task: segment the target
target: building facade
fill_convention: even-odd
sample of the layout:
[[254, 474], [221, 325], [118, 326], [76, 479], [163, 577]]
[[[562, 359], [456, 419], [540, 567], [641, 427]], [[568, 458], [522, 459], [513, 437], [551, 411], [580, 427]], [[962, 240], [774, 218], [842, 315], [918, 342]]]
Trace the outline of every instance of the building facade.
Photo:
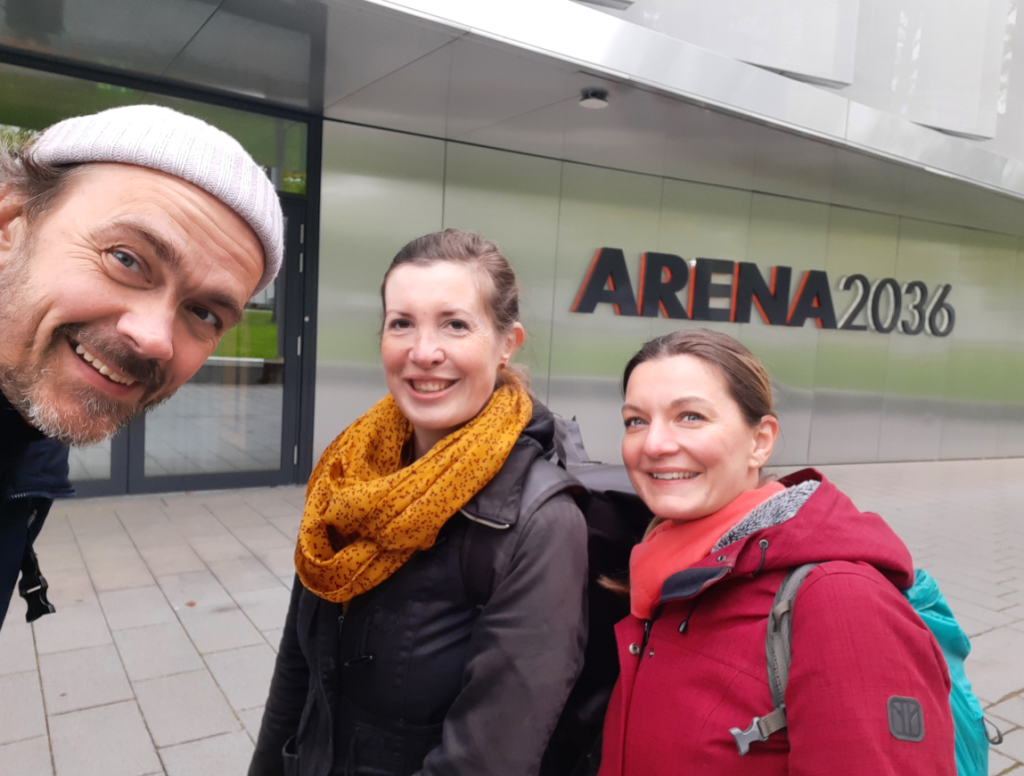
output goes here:
[[[286, 268], [274, 289], [251, 302], [244, 322], [180, 394], [106, 445], [75, 452], [72, 474], [82, 493], [155, 491], [303, 481], [323, 447], [386, 391], [377, 353], [381, 278], [392, 256], [412, 237], [447, 227], [478, 230], [501, 246], [521, 279], [527, 342], [521, 354], [537, 397], [563, 416], [577, 417], [592, 457], [618, 461], [621, 369], [645, 339], [679, 328], [703, 326], [731, 333], [763, 359], [774, 378], [783, 436], [772, 462], [779, 465], [1022, 456], [1024, 440], [1024, 144], [1014, 130], [1024, 95], [1013, 58], [1016, 0], [951, 5], [944, 16], [913, 0], [888, 24], [889, 5], [868, 0], [786, 4], [730, 0], [709, 16], [705, 4], [638, 1], [619, 11], [565, 0], [484, 3], [455, 0], [261, 0], [257, 2], [9, 2], [0, 42], [0, 121], [15, 140], [66, 116], [127, 102], [158, 101], [200, 115], [240, 138], [279, 188], [289, 224]], [[961, 29], [957, 74], [946, 73], [934, 52], [950, 38], [950, 24]]]

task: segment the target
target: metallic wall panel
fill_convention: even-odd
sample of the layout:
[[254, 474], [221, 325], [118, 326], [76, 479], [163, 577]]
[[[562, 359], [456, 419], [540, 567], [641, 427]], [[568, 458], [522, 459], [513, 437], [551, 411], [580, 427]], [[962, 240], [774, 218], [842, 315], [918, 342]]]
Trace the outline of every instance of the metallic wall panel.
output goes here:
[[482, 39], [467, 36], [452, 44], [450, 91], [447, 107], [447, 136], [458, 139], [471, 132], [565, 101], [567, 97], [567, 83], [574, 74], [573, 68], [560, 63], [556, 64], [538, 55]]
[[[948, 338], [938, 338], [925, 334], [910, 336], [890, 334], [886, 373], [886, 393], [879, 447], [879, 461], [939, 459], [943, 419], [948, 388]], [[961, 228], [907, 219], [902, 219], [895, 275], [899, 281], [922, 280], [930, 289], [956, 275], [963, 232]]]
[[[750, 324], [741, 327], [737, 338], [762, 360], [777, 387], [777, 405], [782, 431], [771, 461], [771, 465], [794, 465], [807, 463], [814, 395], [816, 354], [818, 349], [819, 331], [812, 321], [799, 328], [783, 328], [764, 325], [755, 314]], [[829, 209], [827, 205], [758, 194], [752, 197], [747, 257], [764, 271], [771, 266], [779, 265], [792, 267], [794, 290], [804, 270], [822, 268], [827, 251]]]
[[806, 199], [821, 203], [831, 201], [834, 174], [833, 168], [836, 151], [834, 146], [763, 126], [756, 135], [756, 157], [754, 181], [754, 189], [797, 198]]
[[472, 0], [364, 0], [372, 4], [545, 55], [595, 73], [678, 98], [724, 110], [809, 136], [815, 137], [988, 187], [1024, 198], [1024, 163], [991, 151], [970, 140], [951, 136], [913, 123], [905, 117], [853, 102], [841, 95], [770, 72], [570, 2], [547, 0], [520, 0], [515, 3], [483, 3]]
[[856, 65], [852, 85], [842, 90], [843, 95], [922, 124], [972, 136], [990, 136], [995, 130], [1000, 91], [1007, 89], [1003, 67], [1011, 61], [1016, 6], [1005, 0], [950, 0], [939, 4], [925, 0], [862, 0], [859, 17], [853, 21], [856, 38]]
[[1009, 330], [1014, 336], [1008, 337], [1005, 354], [1007, 363], [1006, 384], [1006, 403], [1004, 410], [1002, 431], [998, 438], [998, 456], [1024, 456], [1024, 339], [1021, 335], [1024, 330], [1024, 306], [1018, 301], [1024, 298], [1024, 240], [1018, 239], [1016, 257], [1012, 273], [1007, 279], [1008, 296], [1013, 300], [1009, 314]]
[[[564, 90], [565, 100], [466, 133], [457, 138], [461, 141], [530, 154], [540, 155], [555, 159], [563, 159], [565, 131], [573, 109], [584, 110], [576, 107], [573, 97], [579, 93], [573, 89], [572, 79], [566, 79]], [[561, 78], [560, 74], [551, 73], [557, 78]]]
[[740, 106], [746, 112], [808, 129], [817, 134], [839, 138], [845, 134], [847, 100], [823, 90], [780, 76], [573, 3], [544, 0], [520, 0], [516, 4], [468, 2], [464, 0], [368, 0], [374, 4], [471, 30], [474, 34], [512, 44], [619, 78], [625, 77], [638, 84], [719, 105]]
[[[736, 261], [746, 261], [750, 235], [750, 218], [753, 195], [748, 191], [669, 180], [664, 183], [657, 238], [649, 243], [646, 249], [678, 255], [689, 261], [697, 257], [710, 257]], [[744, 325], [727, 322], [702, 322], [659, 317], [651, 319], [650, 336], [658, 336], [685, 328], [708, 328], [740, 338]], [[630, 257], [633, 262], [630, 266], [635, 275], [637, 270], [635, 257]], [[719, 300], [714, 300], [711, 305], [720, 307]]]
[[[316, 37], [323, 32], [315, 29], [291, 29], [248, 15], [244, 1], [225, 2], [162, 74], [175, 79], [300, 108], [312, 108], [318, 100], [310, 95]], [[252, 52], [259, 52], [259, 57], [253, 57]]]
[[[713, 108], [732, 120], [753, 121], [806, 138], [815, 138], [1024, 199], [1024, 163], [1005, 154], [1003, 146], [987, 146], [916, 125], [905, 117], [856, 103], [841, 95], [705, 49], [566, 0], [521, 0], [511, 3], [447, 0], [94, 0], [52, 4], [52, 14], [41, 13], [35, 0], [8, 0], [0, 30], [0, 43], [13, 48], [212, 87], [317, 112], [334, 101], [329, 117], [448, 137], [447, 131], [465, 132], [477, 118], [479, 83], [448, 104], [449, 78], [474, 80], [473, 69], [464, 70], [428, 53], [448, 50], [445, 40], [489, 41], [507, 58], [529, 64], [490, 74], [496, 90], [483, 98], [487, 105], [507, 104], [513, 112], [501, 118], [513, 126], [488, 135], [516, 134], [520, 140], [558, 124], [544, 106], [554, 83], [577, 71], [621, 85], [616, 98], [635, 107], [626, 123], [599, 119], [611, 133], [591, 144], [580, 134], [577, 160], [592, 162], [591, 151], [609, 165], [662, 175], [674, 173], [669, 138], [688, 112]], [[828, 180], [829, 159], [822, 159], [823, 170], [806, 157], [821, 150], [809, 145], [795, 155], [767, 156], [764, 163], [785, 162], [780, 173], [765, 176], [775, 185]], [[1021, 220], [1001, 230], [1019, 235]], [[528, 150], [510, 140], [507, 149]], [[653, 171], [652, 160], [661, 157], [662, 166]], [[536, 125], [526, 117], [538, 111]]]
[[443, 214], [444, 142], [325, 121], [324, 129], [320, 251], [314, 456], [318, 457], [331, 440], [386, 392], [379, 362], [378, 339], [381, 320], [380, 283], [393, 256], [409, 240], [440, 228]]
[[789, 72], [810, 80], [849, 84], [853, 80], [854, 56], [858, 35], [858, 8], [860, 0], [801, 0], [767, 3], [762, 0], [727, 0], [715, 4], [699, 0], [640, 0], [624, 11], [606, 10], [612, 15], [726, 55], [776, 71]]
[[7, 0], [0, 29], [0, 44], [44, 54], [127, 69], [147, 74], [160, 74], [210, 18], [220, 4], [219, 0], [78, 0], [70, 2], [41, 4], [34, 0]]
[[[758, 147], [757, 138], [765, 129], [755, 123], [726, 119], [722, 114], [695, 106], [680, 109], [681, 102], [672, 108], [669, 126], [666, 130], [666, 144], [664, 176], [746, 189], [753, 188], [755, 161]], [[762, 167], [761, 178], [767, 177]]]
[[[435, 135], [488, 146], [626, 170], [747, 189], [1016, 234], [1024, 234], [1024, 202], [1004, 194], [866, 153], [859, 148], [844, 148], [665, 96], [608, 78], [571, 70], [566, 64], [467, 34], [330, 105], [327, 116], [354, 122]], [[964, 141], [914, 127], [900, 143], [901, 154], [931, 144], [938, 155], [945, 140]], [[609, 106], [603, 110], [587, 110], [577, 105], [580, 88], [603, 87], [609, 92]], [[873, 130], [867, 130], [863, 142], [870, 145]], [[993, 155], [980, 150], [984, 160]]]
[[[621, 439], [619, 378], [624, 364], [647, 338], [685, 327], [706, 326], [735, 335], [765, 362], [774, 380], [782, 435], [771, 464], [792, 465], [1024, 454], [1024, 312], [1017, 301], [1024, 292], [1024, 240], [920, 219], [724, 186], [674, 180], [327, 122], [325, 149], [321, 306], [316, 437], [320, 448], [386, 390], [377, 364], [378, 286], [388, 259], [408, 238], [445, 226], [479, 229], [506, 250], [522, 281], [524, 318], [531, 338], [522, 358], [531, 366], [537, 391], [557, 413], [579, 418], [586, 445], [595, 458], [618, 462]], [[841, 275], [860, 272], [870, 279], [923, 280], [931, 291], [948, 282], [958, 322], [950, 337], [819, 329], [811, 322], [800, 328], [764, 325], [755, 314], [750, 325], [618, 316], [604, 303], [589, 315], [570, 311], [595, 251], [602, 247], [622, 248], [636, 293], [640, 255], [644, 250], [756, 263], [764, 273], [774, 264], [792, 267], [794, 291], [804, 270], [827, 270], [837, 315], [844, 313], [854, 294], [836, 288]], [[850, 202], [864, 206], [874, 183], [860, 181], [862, 199]], [[839, 154], [836, 165], [850, 175], [853, 161]]]
[[563, 157], [568, 160], [663, 176], [666, 156], [666, 128], [670, 125], [673, 106], [669, 99], [614, 83], [604, 83], [592, 77], [577, 76], [577, 87], [596, 85], [607, 88], [609, 95], [609, 107], [599, 110], [589, 110], [578, 106], [578, 87], [567, 106], [567, 119]]
[[327, 7], [328, 16], [323, 104], [327, 106], [396, 71], [454, 40], [462, 33], [371, 6], [334, 3]]
[[993, 457], [998, 454], [998, 442], [1007, 396], [1008, 338], [1020, 335], [1012, 329], [1012, 312], [1015, 301], [1008, 280], [1012, 279], [1016, 262], [1017, 240], [1012, 237], [964, 229], [958, 267], [954, 282], [956, 302], [970, 315], [958, 319], [958, 325], [950, 336], [948, 388], [940, 457], [950, 459]]
[[[836, 148], [834, 157], [830, 200], [833, 204], [883, 213], [898, 215], [903, 213], [904, 182], [906, 167], [850, 149]], [[967, 188], [961, 184], [961, 189]]]
[[552, 313], [562, 165], [554, 161], [450, 143], [447, 149], [443, 227], [478, 231], [495, 242], [514, 267], [520, 287], [520, 315], [528, 336], [515, 361], [529, 368], [533, 391], [543, 399], [548, 395], [548, 374], [552, 328]]
[[[815, 375], [814, 402], [809, 460], [816, 463], [871, 462], [877, 458], [884, 397], [889, 336], [870, 332], [842, 330], [820, 330]], [[895, 276], [900, 222], [896, 217], [832, 206], [829, 213], [828, 244], [824, 268], [828, 272], [837, 316], [844, 314], [856, 293], [838, 289], [838, 279], [847, 274], [862, 273], [871, 280]]]
[[563, 168], [552, 325], [549, 407], [567, 417], [578, 416], [587, 449], [596, 460], [619, 462], [622, 431], [618, 382], [623, 366], [651, 333], [651, 318], [616, 316], [610, 305], [599, 305], [592, 315], [569, 312], [595, 251], [604, 246], [623, 249], [635, 291], [640, 253], [649, 249], [658, 232], [663, 184], [658, 178], [566, 163]]
[[384, 78], [367, 85], [346, 98], [327, 107], [324, 112], [325, 117], [442, 137], [446, 136], [450, 69], [452, 47], [448, 45], [435, 50]]
[[[514, 36], [496, 36], [493, 26], [476, 28], [469, 22], [490, 16], [487, 3], [460, 22], [425, 11], [433, 0], [378, 4], [352, 1], [331, 4], [331, 13], [347, 13], [329, 36], [328, 51], [361, 51], [375, 35], [410, 41], [408, 56], [390, 55], [363, 65], [353, 55], [337, 60], [362, 87], [328, 107], [328, 117], [623, 170], [742, 188], [1014, 234], [1024, 234], [1024, 201], [1010, 193], [1024, 196], [1024, 167], [970, 143], [855, 105], [850, 124], [842, 126], [841, 137], [825, 132], [802, 132], [797, 125], [771, 121], [767, 114], [726, 112], [649, 87], [619, 71], [579, 66], [579, 61], [545, 54], [535, 47], [516, 45]], [[747, 88], [746, 77], [720, 70], [710, 59], [690, 75], [716, 88]], [[580, 88], [596, 85], [609, 91], [609, 107], [594, 111], [577, 106]], [[621, 50], [636, 42], [626, 34], [609, 39], [607, 46]], [[436, 0], [437, 9], [469, 13], [461, 4]], [[412, 56], [440, 43], [447, 32], [452, 42], [412, 60]], [[616, 24], [620, 21], [582, 7], [580, 13]], [[327, 82], [346, 83], [349, 75], [331, 70]], [[979, 181], [992, 189], [966, 183], [955, 176]], [[367, 82], [389, 65], [394, 71]], [[375, 21], [378, 17], [390, 20], [383, 28]], [[424, 25], [437, 35], [425, 38]]]

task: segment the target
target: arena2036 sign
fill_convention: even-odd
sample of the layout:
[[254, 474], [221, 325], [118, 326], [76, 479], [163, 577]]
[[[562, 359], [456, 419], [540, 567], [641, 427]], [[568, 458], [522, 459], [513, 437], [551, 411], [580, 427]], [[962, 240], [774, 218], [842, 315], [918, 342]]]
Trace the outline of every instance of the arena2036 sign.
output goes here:
[[[771, 267], [767, 279], [754, 263], [702, 258], [689, 262], [676, 255], [650, 252], [641, 254], [639, 291], [635, 296], [622, 249], [602, 248], [597, 251], [571, 309], [580, 313], [592, 313], [598, 304], [612, 304], [617, 315], [697, 320], [748, 323], [755, 308], [766, 324], [799, 327], [812, 319], [819, 328], [901, 333], [914, 336], [923, 332], [939, 337], [950, 335], [956, 322], [955, 310], [947, 300], [952, 286], [942, 283], [930, 291], [924, 282], [915, 280], [901, 284], [893, 278], [871, 280], [862, 274], [850, 274], [838, 279], [837, 290], [853, 292], [853, 299], [837, 318], [827, 273], [820, 270], [805, 270], [791, 299], [792, 268], [783, 266]], [[728, 306], [712, 306], [712, 299], [729, 299]], [[715, 276], [731, 276], [730, 283], [714, 281]]]

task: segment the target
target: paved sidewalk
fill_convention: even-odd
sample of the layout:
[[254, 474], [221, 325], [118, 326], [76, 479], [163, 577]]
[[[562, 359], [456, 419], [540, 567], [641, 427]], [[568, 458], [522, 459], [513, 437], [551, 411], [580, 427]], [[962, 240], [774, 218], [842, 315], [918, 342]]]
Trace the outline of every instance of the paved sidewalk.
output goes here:
[[[58, 613], [27, 627], [18, 597], [0, 635], [0, 776], [243, 776], [252, 751], [288, 601], [294, 541], [302, 502], [301, 487], [74, 501], [57, 504], [37, 545]], [[1024, 774], [1024, 548], [1024, 460], [825, 467], [825, 472], [862, 508], [881, 512], [910, 546], [917, 564], [935, 574], [975, 646], [967, 670], [981, 699], [1007, 735], [1004, 744], [993, 749], [990, 774]]]

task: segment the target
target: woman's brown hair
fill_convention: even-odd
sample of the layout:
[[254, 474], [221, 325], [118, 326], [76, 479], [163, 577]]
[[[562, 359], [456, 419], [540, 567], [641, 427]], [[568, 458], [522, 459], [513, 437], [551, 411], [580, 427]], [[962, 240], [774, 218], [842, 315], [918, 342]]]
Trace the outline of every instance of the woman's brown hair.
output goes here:
[[515, 274], [508, 261], [495, 244], [476, 233], [451, 228], [417, 238], [408, 243], [395, 255], [384, 277], [381, 288], [382, 305], [385, 300], [385, 290], [388, 278], [395, 269], [403, 264], [426, 265], [441, 261], [467, 264], [484, 273], [490, 279], [491, 289], [485, 300], [490, 320], [499, 334], [506, 334], [519, 319], [519, 287]]
[[622, 390], [624, 395], [631, 376], [636, 367], [645, 362], [680, 355], [691, 355], [717, 368], [723, 377], [731, 397], [735, 400], [749, 425], [756, 426], [764, 416], [775, 416], [770, 380], [767, 372], [760, 360], [738, 341], [729, 335], [706, 329], [685, 329], [647, 341], [626, 365], [622, 380]]

